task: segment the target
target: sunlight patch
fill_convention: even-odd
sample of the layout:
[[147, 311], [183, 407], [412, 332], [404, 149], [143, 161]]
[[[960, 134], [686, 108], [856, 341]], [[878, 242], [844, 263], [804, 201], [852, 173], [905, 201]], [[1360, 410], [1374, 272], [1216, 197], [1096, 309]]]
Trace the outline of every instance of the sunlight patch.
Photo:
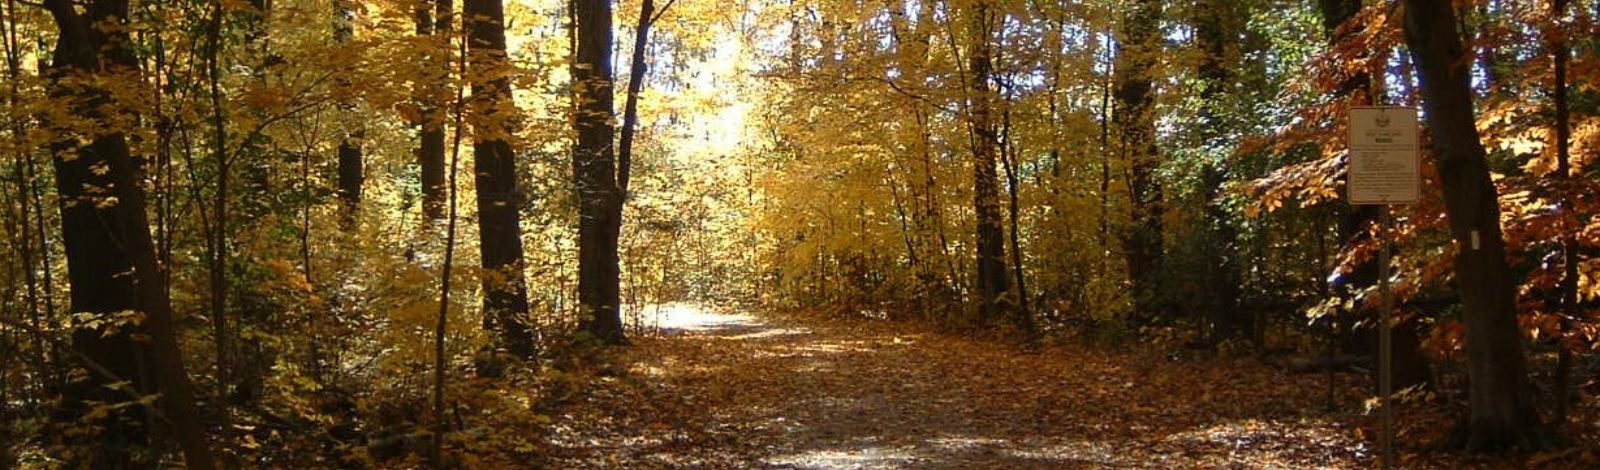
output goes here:
[[1128, 465], [1134, 463], [1124, 456], [1110, 443], [1099, 441], [1078, 441], [1059, 444], [1040, 446], [1033, 446], [1008, 450], [1008, 454], [1017, 458], [1030, 460], [1087, 463], [1110, 466], [1119, 465]]
[[898, 469], [925, 460], [912, 454], [914, 448], [910, 446], [893, 448], [877, 447], [843, 450], [823, 450], [775, 457], [764, 461], [770, 465], [810, 470], [827, 470], [844, 469], [861, 470]]
[[760, 323], [755, 317], [743, 314], [728, 314], [720, 313], [701, 305], [689, 303], [652, 304], [645, 307], [640, 315], [643, 323], [665, 329], [676, 330], [699, 331], [744, 326], [753, 326]]
[[727, 339], [734, 340], [766, 339], [784, 336], [794, 336], [808, 334], [812, 331], [804, 328], [774, 328], [750, 333], [728, 336]]
[[929, 442], [944, 449], [955, 450], [964, 450], [978, 447], [999, 446], [1003, 446], [1007, 444], [1007, 440], [979, 437], [945, 437], [930, 439]]
[[1334, 467], [1307, 466], [1302, 462], [1285, 462], [1284, 457], [1294, 455], [1317, 455], [1322, 460], [1362, 459], [1368, 457], [1364, 446], [1323, 423], [1312, 421], [1293, 425], [1286, 423], [1250, 419], [1218, 424], [1210, 427], [1171, 435], [1165, 441], [1190, 449], [1209, 449], [1209, 453], [1234, 461], [1256, 463], [1261, 468], [1330, 468]]

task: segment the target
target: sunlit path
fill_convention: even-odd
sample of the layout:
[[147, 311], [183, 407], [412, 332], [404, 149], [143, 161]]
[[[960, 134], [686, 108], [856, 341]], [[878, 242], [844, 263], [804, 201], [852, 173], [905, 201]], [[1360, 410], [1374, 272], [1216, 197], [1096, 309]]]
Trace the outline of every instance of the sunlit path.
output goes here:
[[733, 328], [756, 328], [763, 324], [755, 317], [747, 314], [722, 312], [711, 306], [692, 303], [669, 303], [644, 306], [639, 316], [641, 324], [646, 327], [672, 331], [696, 331], [719, 330]]
[[579, 423], [553, 433], [560, 445], [552, 463], [562, 468], [761, 468], [821, 470], [918, 468], [923, 469], [1192, 468], [1329, 469], [1364, 468], [1371, 463], [1365, 443], [1344, 423], [1325, 420], [1302, 412], [1320, 405], [1320, 387], [1259, 387], [1263, 383], [1293, 383], [1276, 372], [1231, 362], [1193, 365], [1082, 348], [1051, 348], [1037, 354], [946, 335], [892, 331], [884, 324], [763, 319], [675, 303], [659, 307], [652, 318], [665, 334], [641, 339], [629, 353], [634, 361], [627, 379], [603, 382], [563, 421]]

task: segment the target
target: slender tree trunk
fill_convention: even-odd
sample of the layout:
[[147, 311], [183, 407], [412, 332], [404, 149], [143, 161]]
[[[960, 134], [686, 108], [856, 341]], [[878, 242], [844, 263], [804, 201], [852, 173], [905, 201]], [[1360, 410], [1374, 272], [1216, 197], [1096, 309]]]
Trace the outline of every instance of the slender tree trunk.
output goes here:
[[468, 0], [463, 3], [463, 24], [468, 36], [468, 66], [478, 78], [471, 83], [472, 96], [471, 109], [481, 255], [484, 297], [483, 305], [485, 328], [495, 333], [501, 348], [516, 356], [531, 359], [537, 352], [533, 332], [528, 322], [530, 309], [527, 297], [519, 211], [521, 200], [517, 187], [515, 157], [510, 141], [514, 136], [514, 104], [511, 100], [510, 65], [506, 57], [503, 5], [500, 0]]
[[[32, 155], [20, 147], [14, 149], [12, 175], [16, 183], [15, 190], [15, 214], [8, 203], [7, 233], [14, 234], [10, 244], [19, 263], [12, 266], [22, 273], [27, 324], [37, 330], [42, 326], [34, 251], [37, 244], [31, 229], [32, 207], [30, 199]], [[20, 60], [15, 21], [8, 21], [0, 28], [0, 40], [3, 40], [8, 86], [5, 102], [6, 107], [13, 108], [20, 102]], [[47, 365], [42, 338], [34, 338], [33, 354], [24, 351], [20, 334], [13, 330], [0, 339], [4, 346], [0, 348], [0, 370], [13, 370], [13, 361], [23, 360]], [[20, 408], [34, 406], [30, 403], [14, 407], [20, 400], [16, 400], [9, 394], [13, 387], [8, 379], [0, 382], [0, 423], [11, 423], [20, 417]], [[11, 450], [17, 439], [10, 429], [0, 429], [0, 468], [9, 468], [14, 465], [15, 457]], [[21, 120], [11, 120], [10, 139], [17, 139], [26, 130]], [[0, 16], [8, 19], [15, 18], [16, 0], [7, 0]], [[31, 395], [24, 384], [17, 387], [25, 398]], [[8, 272], [7, 283], [15, 282], [12, 273]]]
[[[1562, 220], [1563, 227], [1562, 233], [1563, 275], [1559, 286], [1561, 302], [1561, 333], [1558, 337], [1558, 358], [1552, 393], [1554, 397], [1554, 421], [1558, 426], [1567, 420], [1568, 404], [1571, 398], [1572, 352], [1566, 341], [1566, 335], [1570, 334], [1573, 321], [1583, 314], [1579, 301], [1579, 266], [1582, 261], [1576, 234], [1578, 220]], [[1573, 171], [1571, 163], [1571, 122], [1569, 98], [1568, 68], [1571, 52], [1563, 27], [1550, 40], [1550, 47], [1553, 58], [1553, 88], [1554, 122], [1557, 165], [1554, 177], [1560, 182], [1558, 200], [1563, 214], [1570, 218], [1574, 210], [1572, 195], [1580, 175]], [[1551, 6], [1551, 18], [1562, 23], [1568, 8], [1569, 0], [1554, 0]]]
[[[1113, 80], [1110, 76], [1100, 82], [1100, 100], [1098, 112], [1098, 123], [1099, 127], [1098, 146], [1101, 154], [1099, 160], [1099, 173], [1097, 249], [1098, 253], [1109, 253], [1111, 243], [1110, 200], [1112, 176], [1111, 163], [1114, 154], [1111, 142], [1112, 106]], [[1096, 275], [1109, 277], [1107, 256], [1097, 256], [1100, 261]], [[1109, 57], [1113, 47], [1106, 43], [1106, 66], [1111, 69], [1114, 76], [1119, 66]]]
[[[646, 60], [650, 29], [658, 17], [653, 0], [642, 0], [630, 65], [628, 85], [624, 109], [623, 126], [620, 130], [616, 176], [620, 198], [618, 202], [619, 210], [628, 198], [629, 184], [634, 137], [638, 120], [638, 103], [643, 87], [647, 70]], [[661, 12], [663, 15], [675, 0], [669, 0]]]
[[1155, 100], [1151, 74], [1161, 47], [1162, 38], [1159, 22], [1162, 6], [1159, 0], [1135, 0], [1125, 14], [1119, 33], [1122, 48], [1117, 55], [1118, 62], [1115, 88], [1116, 112], [1114, 116], [1122, 159], [1129, 167], [1128, 185], [1131, 208], [1131, 226], [1122, 236], [1129, 277], [1132, 283], [1136, 320], [1148, 320], [1160, 314], [1159, 286], [1163, 249], [1162, 207], [1163, 189], [1155, 175], [1160, 163], [1157, 145], [1154, 110]]
[[[21, 264], [24, 286], [24, 299], [29, 325], [35, 329], [43, 330], [45, 318], [52, 314], [49, 301], [51, 289], [49, 278], [52, 268], [49, 256], [49, 240], [44, 229], [46, 214], [39, 196], [40, 192], [35, 157], [19, 146], [14, 155], [13, 175], [17, 181], [16, 204], [18, 208], [18, 220], [14, 232], [18, 235], [14, 241], [18, 248], [17, 256]], [[15, 106], [21, 102], [20, 80], [21, 74], [21, 54], [16, 22], [12, 21], [6, 23], [0, 34], [4, 35], [8, 89], [6, 101], [9, 106]], [[33, 355], [26, 359], [39, 364], [48, 364], [51, 357], [45, 339], [34, 337]], [[13, 138], [21, 137], [26, 130], [24, 120], [12, 120], [10, 131]], [[4, 16], [15, 18], [17, 7], [15, 0], [7, 0]], [[40, 278], [41, 270], [44, 274], [44, 283]]]
[[226, 443], [231, 430], [230, 403], [234, 398], [235, 381], [232, 372], [234, 351], [231, 342], [232, 330], [229, 325], [228, 301], [230, 284], [227, 275], [230, 253], [231, 160], [227, 150], [228, 131], [222, 86], [222, 36], [227, 8], [219, 3], [212, 6], [211, 17], [207, 24], [206, 77], [210, 97], [211, 151], [216, 167], [215, 192], [211, 200], [213, 217], [207, 234], [209, 297], [209, 309], [215, 353], [216, 396], [220, 397], [218, 413], [223, 424], [222, 442]]
[[[462, 134], [458, 132], [453, 140], [448, 169], [446, 235], [439, 293], [439, 302], [434, 333], [432, 400], [433, 436], [444, 436], [447, 430], [446, 407], [446, 376], [445, 372], [447, 365], [446, 346], [451, 298], [453, 265], [457, 241], [458, 213], [458, 173]], [[444, 449], [444, 439], [435, 438], [431, 441], [430, 460], [435, 469], [445, 468]], [[454, 103], [454, 125], [459, 129], [463, 124], [462, 93], [458, 87]], [[462, 74], [465, 74], [465, 57], [461, 57]]]
[[1428, 121], [1452, 237], [1457, 242], [1456, 279], [1467, 330], [1466, 344], [1470, 382], [1469, 391], [1471, 409], [1466, 447], [1478, 450], [1494, 450], [1517, 446], [1532, 449], [1544, 447], [1545, 431], [1533, 402], [1523, 342], [1515, 310], [1514, 279], [1506, 261], [1506, 245], [1502, 237], [1497, 192], [1489, 174], [1485, 151], [1477, 132], [1470, 81], [1470, 65], [1457, 28], [1456, 11], [1449, 0], [1405, 0], [1405, 37], [1420, 76]]
[[993, 109], [996, 99], [993, 83], [994, 51], [993, 39], [997, 15], [988, 3], [979, 1], [967, 12], [968, 28], [968, 123], [973, 154], [974, 200], [977, 249], [975, 289], [979, 299], [979, 322], [989, 324], [1006, 316], [1014, 299], [1007, 298], [1010, 289], [1005, 257], [1004, 223], [1000, 205], [998, 166], [999, 138], [997, 120]]
[[1008, 108], [1003, 114], [1003, 126], [1004, 144], [1001, 151], [1001, 163], [1004, 170], [1008, 196], [1007, 215], [1009, 226], [1008, 240], [1010, 247], [1012, 277], [1016, 284], [1014, 311], [1010, 313], [1013, 321], [1025, 336], [1023, 340], [1030, 346], [1036, 345], [1041, 336], [1030, 302], [1026, 279], [1020, 232], [1019, 172], [1015, 148], [1012, 144], [1011, 135], [1011, 114]]
[[[60, 139], [53, 146], [61, 210], [63, 238], [71, 284], [72, 310], [110, 320], [125, 311], [141, 312], [144, 321], [137, 325], [123, 325], [111, 334], [99, 328], [80, 327], [72, 333], [73, 345], [88, 360], [113, 372], [117, 378], [91, 374], [66, 386], [60, 419], [65, 426], [82, 426], [76, 421], [93, 408], [93, 403], [124, 403], [149, 393], [160, 393], [160, 409], [182, 443], [188, 468], [208, 470], [215, 467], [176, 340], [171, 309], [149, 228], [140, 177], [124, 136], [113, 124], [97, 135], [81, 134], [80, 125], [59, 128]], [[126, 20], [129, 10], [126, 0], [96, 0], [82, 14], [67, 0], [46, 0], [60, 33], [49, 69], [52, 96], [68, 101], [75, 115], [95, 121], [108, 120], [109, 96], [94, 80], [126, 79], [138, 66], [127, 44], [126, 28], [110, 27]], [[140, 456], [139, 449], [148, 446], [147, 414], [140, 405], [112, 410], [105, 418], [94, 420], [98, 430], [63, 438], [84, 451], [82, 466], [95, 469], [154, 468], [157, 462]], [[89, 188], [103, 188], [110, 193], [93, 193]], [[149, 341], [135, 340], [136, 335], [148, 335]]]
[[622, 195], [617, 183], [617, 168], [613, 143], [616, 131], [611, 123], [614, 116], [612, 61], [613, 17], [611, 2], [607, 0], [573, 0], [572, 6], [575, 23], [575, 56], [572, 69], [575, 112], [574, 124], [577, 141], [574, 150], [574, 175], [580, 204], [579, 238], [579, 297], [581, 329], [608, 344], [627, 344], [620, 313], [618, 241], [620, 230]]

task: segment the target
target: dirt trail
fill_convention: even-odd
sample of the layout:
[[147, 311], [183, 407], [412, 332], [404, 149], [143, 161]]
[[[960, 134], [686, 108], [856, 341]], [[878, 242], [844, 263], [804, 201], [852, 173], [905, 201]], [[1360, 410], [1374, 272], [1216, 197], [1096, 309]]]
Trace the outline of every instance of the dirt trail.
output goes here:
[[681, 306], [660, 316], [665, 334], [640, 339], [626, 354], [630, 370], [583, 386], [547, 438], [556, 450], [547, 463], [554, 468], [992, 469], [1162, 468], [1365, 469], [1372, 460], [1351, 424], [1321, 420], [1322, 387], [1304, 383], [1308, 376], [1288, 376], [1242, 361], [1177, 362], [1079, 347], [1059, 346], [1029, 352], [993, 343], [929, 333], [909, 334], [871, 323], [778, 322], [708, 313]]

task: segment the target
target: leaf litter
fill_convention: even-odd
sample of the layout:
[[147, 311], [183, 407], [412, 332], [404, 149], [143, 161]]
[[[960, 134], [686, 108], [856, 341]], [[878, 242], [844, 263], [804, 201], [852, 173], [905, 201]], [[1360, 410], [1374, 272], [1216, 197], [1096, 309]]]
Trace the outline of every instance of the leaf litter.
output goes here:
[[[1376, 469], [1376, 413], [1363, 412], [1364, 380], [1350, 375], [1335, 376], [1335, 407], [1329, 407], [1326, 374], [1292, 374], [1248, 357], [1181, 360], [1133, 347], [1055, 344], [1032, 350], [895, 323], [843, 319], [722, 317], [698, 311], [700, 323], [684, 327], [668, 324], [612, 357], [614, 373], [593, 375], [576, 395], [554, 406], [558, 424], [545, 430], [541, 468], [874, 470], [878, 469], [1155, 469], [1178, 468], [1253, 469]], [[1447, 421], [1431, 411], [1402, 410], [1397, 468], [1588, 468], [1595, 463], [1591, 450], [1527, 456], [1476, 456], [1431, 449], [1425, 440]]]

